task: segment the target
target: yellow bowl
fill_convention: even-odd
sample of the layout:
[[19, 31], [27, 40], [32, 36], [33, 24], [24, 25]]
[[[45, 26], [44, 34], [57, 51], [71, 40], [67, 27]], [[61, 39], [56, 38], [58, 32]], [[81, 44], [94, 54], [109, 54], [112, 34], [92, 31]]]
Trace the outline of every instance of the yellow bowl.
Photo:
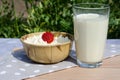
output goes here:
[[52, 32], [54, 36], [58, 37], [58, 36], [62, 35], [63, 36], [67, 36], [70, 40], [70, 41], [59, 44], [53, 45], [38, 45], [30, 43], [27, 43], [25, 40], [30, 37], [34, 37], [32, 36], [43, 34], [43, 32], [38, 32], [40, 33], [33, 33], [22, 36], [20, 39], [23, 45], [25, 51], [28, 57], [32, 60], [39, 63], [56, 63], [62, 61], [68, 57], [70, 50], [73, 39], [73, 36], [70, 34], [63, 32]]

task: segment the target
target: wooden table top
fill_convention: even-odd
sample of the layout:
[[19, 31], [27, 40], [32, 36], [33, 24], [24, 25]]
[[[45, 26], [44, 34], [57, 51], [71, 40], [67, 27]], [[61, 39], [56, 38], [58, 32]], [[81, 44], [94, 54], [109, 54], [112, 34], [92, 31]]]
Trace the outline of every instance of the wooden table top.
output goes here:
[[82, 68], [78, 66], [76, 67], [71, 68], [58, 71], [51, 73], [38, 76], [31, 78], [23, 79], [26, 80], [120, 80], [120, 56], [116, 56], [111, 58], [106, 59], [103, 61], [103, 65], [101, 67], [97, 68], [90, 68], [92, 69], [88, 68], [90, 69], [86, 68]]

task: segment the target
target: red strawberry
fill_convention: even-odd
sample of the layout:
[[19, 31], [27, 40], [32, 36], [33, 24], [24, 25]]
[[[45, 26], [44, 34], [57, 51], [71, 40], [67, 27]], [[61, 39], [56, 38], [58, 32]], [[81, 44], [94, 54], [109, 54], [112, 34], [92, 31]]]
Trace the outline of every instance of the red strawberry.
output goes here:
[[47, 41], [45, 42], [50, 43], [54, 40], [54, 35], [50, 32], [47, 32], [43, 33], [42, 37], [43, 41]]

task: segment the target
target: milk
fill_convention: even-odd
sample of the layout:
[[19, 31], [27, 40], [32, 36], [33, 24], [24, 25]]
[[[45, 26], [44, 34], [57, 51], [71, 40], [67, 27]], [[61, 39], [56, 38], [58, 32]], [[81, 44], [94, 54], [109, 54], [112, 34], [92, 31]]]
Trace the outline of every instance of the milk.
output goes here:
[[76, 48], [77, 58], [78, 59], [82, 62], [89, 63], [91, 63], [89, 64], [97, 62], [102, 61], [103, 54], [104, 52], [104, 48], [107, 35], [108, 25], [108, 17], [102, 15], [90, 13], [86, 14], [81, 14], [74, 16], [74, 29], [75, 43], [76, 47], [75, 45]]

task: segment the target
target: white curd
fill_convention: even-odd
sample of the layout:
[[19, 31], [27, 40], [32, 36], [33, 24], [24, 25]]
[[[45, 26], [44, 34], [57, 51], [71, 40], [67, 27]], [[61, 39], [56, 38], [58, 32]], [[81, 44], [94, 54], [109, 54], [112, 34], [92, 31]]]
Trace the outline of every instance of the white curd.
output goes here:
[[24, 41], [24, 42], [37, 45], [52, 45], [61, 44], [66, 42], [70, 42], [71, 41], [67, 38], [69, 37], [64, 37], [61, 35], [58, 37], [54, 37], [54, 38], [53, 42], [49, 43], [49, 44], [45, 41], [42, 40], [42, 35], [44, 34], [39, 34], [41, 35], [34, 35], [33, 37], [29, 37], [25, 40]]

